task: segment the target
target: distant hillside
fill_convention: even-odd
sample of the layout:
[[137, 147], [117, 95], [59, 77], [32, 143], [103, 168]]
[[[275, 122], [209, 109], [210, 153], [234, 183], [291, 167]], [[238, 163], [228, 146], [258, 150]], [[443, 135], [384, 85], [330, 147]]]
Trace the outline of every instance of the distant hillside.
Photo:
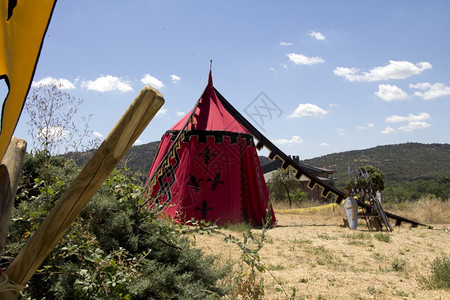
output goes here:
[[394, 185], [412, 181], [427, 180], [433, 180], [445, 177], [450, 177], [450, 144], [431, 144], [408, 143], [404, 144], [380, 146], [363, 150], [357, 150], [331, 154], [312, 159], [302, 161], [303, 163], [314, 166], [333, 169], [337, 171], [335, 175], [338, 178], [337, 185], [342, 187], [349, 178], [347, 171], [349, 165], [352, 168], [367, 165], [372, 165], [380, 169], [384, 172], [386, 185]]
[[[117, 168], [126, 167], [129, 169], [131, 174], [136, 174], [137, 178], [138, 179], [144, 182], [150, 169], [153, 159], [155, 156], [159, 145], [159, 141], [156, 141], [141, 145], [132, 146], [119, 164]], [[74, 160], [78, 166], [83, 166], [89, 159], [93, 154], [94, 150], [89, 150], [91, 151], [83, 152], [70, 153], [66, 155], [66, 156]]]
[[131, 147], [130, 149], [121, 162], [121, 166], [125, 166], [130, 169], [131, 172], [134, 173], [144, 181], [147, 177], [149, 171], [154, 158], [156, 155], [159, 145], [160, 141], [150, 142], [151, 143]]
[[[450, 177], [450, 144], [431, 144], [408, 143], [403, 144], [380, 146], [362, 150], [357, 150], [331, 154], [312, 159], [304, 160], [301, 162], [308, 165], [336, 170], [335, 177], [338, 177], [337, 184], [338, 187], [343, 187], [349, 178], [347, 173], [348, 165], [352, 168], [367, 165], [372, 165], [382, 170], [385, 175], [386, 186], [401, 184], [407, 182], [423, 180], [436, 180], [445, 177]], [[136, 173], [139, 179], [144, 182], [159, 145], [159, 141], [146, 144], [132, 147], [121, 162], [120, 166], [126, 165], [132, 173]], [[83, 165], [92, 154], [90, 151], [83, 153], [72, 153], [70, 157], [74, 158], [78, 165]], [[271, 161], [266, 157], [260, 157], [262, 164], [264, 164]]]

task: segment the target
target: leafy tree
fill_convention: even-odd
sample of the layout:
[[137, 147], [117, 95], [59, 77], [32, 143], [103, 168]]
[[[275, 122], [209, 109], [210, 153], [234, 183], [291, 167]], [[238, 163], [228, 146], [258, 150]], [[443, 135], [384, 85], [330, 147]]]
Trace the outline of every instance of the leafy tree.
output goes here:
[[375, 191], [380, 191], [380, 192], [384, 190], [384, 173], [379, 169], [371, 165], [367, 165], [357, 169], [349, 179], [346, 185], [346, 189], [371, 189]]
[[295, 170], [291, 167], [289, 167], [285, 170], [280, 168], [274, 172], [269, 182], [268, 183], [268, 187], [271, 199], [275, 202], [278, 201], [289, 201], [289, 207], [291, 208], [293, 202], [300, 202], [306, 200], [307, 194], [299, 186], [299, 181], [295, 177]]
[[384, 195], [384, 201], [386, 202], [397, 203], [409, 201], [417, 201], [425, 196], [434, 196], [444, 201], [448, 201], [450, 198], [450, 180], [445, 176], [434, 180], [420, 180], [412, 181], [407, 183], [399, 184], [393, 184], [386, 188]]

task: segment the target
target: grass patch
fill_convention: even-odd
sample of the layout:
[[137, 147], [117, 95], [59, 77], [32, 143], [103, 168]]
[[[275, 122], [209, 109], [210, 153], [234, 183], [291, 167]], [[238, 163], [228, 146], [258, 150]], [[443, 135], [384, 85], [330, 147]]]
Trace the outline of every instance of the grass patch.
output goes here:
[[364, 232], [358, 232], [360, 233], [346, 234], [345, 233], [344, 237], [351, 240], [370, 240], [372, 238], [370, 234], [362, 233]]
[[252, 228], [251, 224], [245, 222], [241, 222], [241, 223], [232, 224], [228, 224], [223, 227], [226, 229], [235, 232], [241, 233], [243, 232], [247, 232], [252, 229]]
[[313, 247], [309, 249], [307, 249], [307, 252], [314, 256], [317, 265], [325, 265], [335, 267], [342, 265], [342, 260], [338, 257], [334, 256], [331, 250], [328, 249], [323, 246], [316, 246], [318, 247]]
[[407, 293], [401, 290], [395, 290], [392, 294], [395, 296], [404, 297], [408, 297], [409, 295], [409, 293]]
[[295, 239], [292, 241], [294, 244], [301, 245], [312, 244], [312, 241], [307, 239]]
[[286, 268], [287, 267], [282, 264], [283, 263], [280, 263], [276, 264], [271, 264], [266, 267], [271, 271], [285, 270]]
[[380, 289], [373, 286], [368, 286], [367, 290], [366, 290], [368, 294], [373, 295], [377, 294], [381, 294], [381, 290]]
[[391, 238], [389, 234], [387, 233], [377, 233], [376, 232], [375, 237], [378, 241], [389, 243], [390, 242], [390, 238]]
[[406, 261], [402, 259], [395, 258], [391, 266], [393, 271], [400, 272], [401, 272], [405, 271], [406, 267]]
[[450, 258], [445, 256], [441, 257], [437, 257], [431, 264], [431, 275], [428, 277], [422, 277], [420, 282], [423, 287], [427, 289], [437, 289], [450, 290]]
[[318, 238], [326, 240], [337, 240], [337, 237], [331, 236], [327, 234], [320, 234], [319, 233]]
[[359, 233], [346, 234], [342, 236], [347, 239], [349, 240], [345, 243], [348, 245], [353, 246], [367, 246], [371, 243], [367, 243], [364, 241], [368, 241], [372, 239], [372, 236], [369, 234], [361, 232], [357, 232]]

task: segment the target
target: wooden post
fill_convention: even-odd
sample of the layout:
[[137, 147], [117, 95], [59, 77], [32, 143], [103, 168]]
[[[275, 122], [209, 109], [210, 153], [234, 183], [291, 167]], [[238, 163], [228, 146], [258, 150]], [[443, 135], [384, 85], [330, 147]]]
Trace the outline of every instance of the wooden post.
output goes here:
[[164, 103], [164, 99], [160, 93], [151, 87], [145, 87], [139, 94], [122, 117], [67, 190], [61, 197], [43, 222], [11, 264], [6, 271], [9, 280], [20, 286], [25, 285], [69, 227], [87, 203], [96, 192], [126, 153], [147, 125]]
[[0, 256], [1, 258], [4, 243], [7, 235], [9, 222], [10, 220], [18, 183], [26, 150], [26, 141], [13, 137], [10, 142], [0, 167]]

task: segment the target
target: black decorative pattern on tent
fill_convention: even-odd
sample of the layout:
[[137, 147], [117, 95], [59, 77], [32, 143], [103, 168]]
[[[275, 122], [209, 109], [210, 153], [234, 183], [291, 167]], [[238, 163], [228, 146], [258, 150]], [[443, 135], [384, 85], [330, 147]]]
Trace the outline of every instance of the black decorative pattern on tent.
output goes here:
[[207, 201], [205, 200], [204, 200], [201, 207], [197, 207], [194, 209], [200, 211], [202, 219], [205, 220], [208, 212], [209, 211], [214, 209], [212, 207], [208, 207]]
[[220, 180], [220, 174], [222, 173], [218, 172], [215, 176], [216, 177], [207, 179], [207, 182], [211, 182], [212, 186], [211, 187], [214, 192], [219, 184], [225, 185], [224, 182], [225, 181]]
[[196, 179], [196, 177], [192, 174], [190, 174], [189, 180], [187, 184], [185, 185], [193, 187], [196, 191], [199, 191], [200, 189], [200, 183], [204, 181], [202, 178]]
[[[224, 131], [216, 131], [208, 130], [210, 131], [200, 130], [186, 130], [184, 133], [184, 137], [182, 141], [184, 143], [188, 142], [192, 136], [198, 136], [198, 143], [206, 143], [208, 137], [213, 137], [216, 144], [217, 143], [223, 143], [224, 139], [229, 137], [231, 144], [237, 144], [240, 139], [245, 139], [247, 146], [254, 146], [253, 136], [251, 134], [234, 132]], [[178, 130], [170, 130], [165, 133], [167, 134], [171, 134], [171, 140], [175, 139], [179, 132]]]
[[204, 162], [207, 166], [212, 158], [218, 156], [214, 153], [211, 153], [211, 151], [209, 147], [207, 146], [204, 151], [197, 156], [203, 156], [204, 158]]
[[180, 159], [177, 151], [174, 151], [174, 156], [175, 162], [173, 165], [169, 164], [163, 168], [161, 175], [156, 178], [158, 182], [160, 187], [158, 194], [155, 199], [155, 202], [164, 207], [172, 200], [171, 188], [176, 181], [176, 177], [175, 172], [178, 167], [180, 163]]

